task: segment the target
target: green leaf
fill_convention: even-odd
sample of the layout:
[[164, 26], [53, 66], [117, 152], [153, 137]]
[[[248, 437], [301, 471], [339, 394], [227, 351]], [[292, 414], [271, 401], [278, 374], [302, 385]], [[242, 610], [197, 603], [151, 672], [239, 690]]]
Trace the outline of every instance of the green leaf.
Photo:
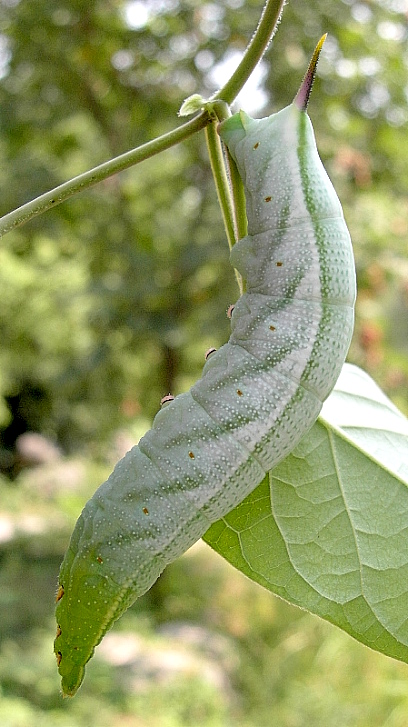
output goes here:
[[199, 94], [194, 94], [185, 99], [183, 102], [178, 113], [179, 117], [187, 116], [191, 115], [202, 109], [206, 103], [206, 99]]
[[290, 456], [265, 477], [264, 481], [236, 508], [207, 531], [204, 540], [239, 570], [277, 595], [335, 624], [363, 643], [378, 651], [406, 662], [408, 656], [408, 421], [385, 396], [368, 375], [353, 366], [345, 365], [335, 389], [325, 404], [320, 418]]

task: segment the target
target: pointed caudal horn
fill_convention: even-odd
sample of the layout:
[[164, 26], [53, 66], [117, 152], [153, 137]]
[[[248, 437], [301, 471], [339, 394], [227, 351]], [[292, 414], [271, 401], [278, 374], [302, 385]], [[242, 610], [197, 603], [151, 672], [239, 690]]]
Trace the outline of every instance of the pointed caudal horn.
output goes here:
[[315, 49], [307, 71], [297, 94], [293, 102], [300, 111], [306, 112], [316, 72], [317, 65], [322, 47], [328, 34], [326, 32], [320, 39]]

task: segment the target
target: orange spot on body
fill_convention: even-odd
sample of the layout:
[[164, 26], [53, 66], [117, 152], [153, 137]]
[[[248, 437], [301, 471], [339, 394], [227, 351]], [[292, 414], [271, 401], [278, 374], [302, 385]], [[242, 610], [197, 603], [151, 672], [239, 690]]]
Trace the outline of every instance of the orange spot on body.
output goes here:
[[143, 513], [146, 515], [150, 514], [149, 513], [149, 511], [147, 507], [144, 507], [143, 509]]
[[272, 325], [270, 325], [269, 328], [271, 331], [275, 331], [277, 329]]
[[272, 199], [272, 197], [270, 196], [266, 196], [268, 197], [265, 197], [264, 201], [266, 202], [270, 202]]
[[59, 650], [56, 654], [57, 666], [59, 667], [61, 663], [62, 658], [62, 654]]
[[238, 389], [237, 392], [238, 396], [242, 396], [243, 394], [243, 392], [242, 391]]
[[102, 564], [103, 562], [103, 560], [99, 555], [96, 559], [98, 563]]
[[62, 633], [61, 629], [59, 625], [57, 625], [56, 639], [57, 638], [62, 635], [60, 634]]
[[277, 268], [278, 267], [281, 267], [283, 264], [284, 263], [280, 261], [276, 263]]
[[188, 452], [190, 458], [192, 459], [196, 458], [195, 457], [194, 453], [190, 451], [189, 454]]
[[56, 596], [56, 602], [57, 604], [62, 597], [63, 597], [64, 593], [64, 589], [62, 585], [60, 585], [59, 584], [58, 589]]

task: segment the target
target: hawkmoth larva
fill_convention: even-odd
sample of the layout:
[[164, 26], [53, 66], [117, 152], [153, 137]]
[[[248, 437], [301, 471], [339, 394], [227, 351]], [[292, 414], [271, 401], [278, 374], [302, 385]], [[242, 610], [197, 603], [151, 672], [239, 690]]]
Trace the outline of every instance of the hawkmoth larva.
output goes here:
[[235, 160], [245, 186], [249, 234], [234, 246], [230, 259], [246, 282], [246, 291], [233, 308], [230, 340], [207, 358], [201, 379], [184, 395], [163, 398], [166, 405], [157, 413], [151, 430], [131, 450], [86, 505], [76, 525], [60, 571], [56, 613], [58, 628], [55, 647], [64, 694], [74, 694], [83, 679], [84, 667], [103, 636], [120, 614], [152, 585], [166, 565], [188, 549], [214, 522], [236, 506], [295, 445], [313, 424], [336, 381], [345, 358], [352, 334], [355, 291], [355, 273], [350, 239], [338, 199], [319, 158], [306, 108], [322, 40], [318, 45], [302, 85], [293, 103], [278, 113], [257, 122], [241, 111], [221, 124], [220, 134]]

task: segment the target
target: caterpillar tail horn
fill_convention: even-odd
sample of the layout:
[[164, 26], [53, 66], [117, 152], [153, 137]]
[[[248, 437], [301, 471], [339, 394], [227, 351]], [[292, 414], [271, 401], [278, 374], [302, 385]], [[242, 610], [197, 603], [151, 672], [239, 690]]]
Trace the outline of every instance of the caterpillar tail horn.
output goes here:
[[327, 36], [326, 32], [320, 39], [316, 47], [308, 68], [301, 85], [295, 97], [293, 102], [300, 111], [306, 112], [311, 92], [313, 85], [317, 67], [317, 65], [322, 48]]

